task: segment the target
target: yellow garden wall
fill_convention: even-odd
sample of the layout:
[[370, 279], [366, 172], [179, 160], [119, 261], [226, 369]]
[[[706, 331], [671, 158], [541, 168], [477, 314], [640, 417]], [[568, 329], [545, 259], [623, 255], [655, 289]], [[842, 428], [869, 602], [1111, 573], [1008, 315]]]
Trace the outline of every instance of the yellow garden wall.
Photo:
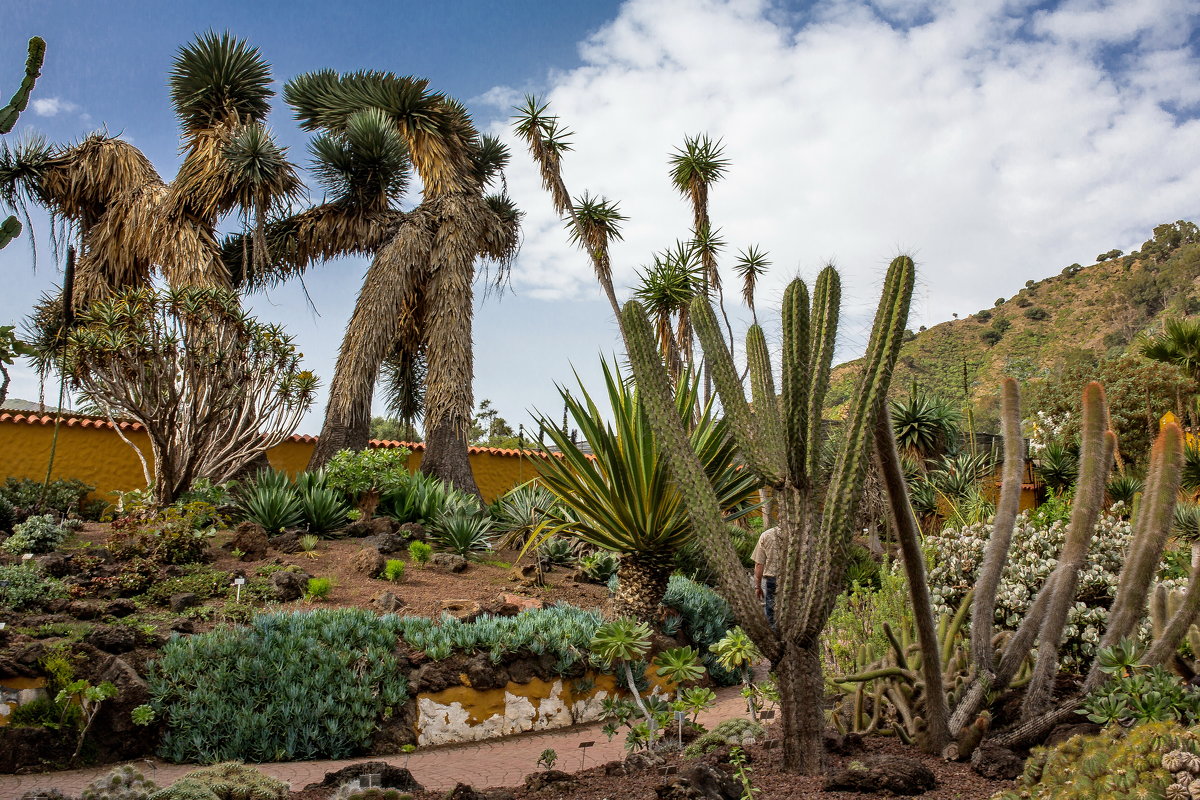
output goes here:
[[[88, 417], [70, 417], [60, 424], [52, 478], [76, 478], [96, 487], [94, 497], [111, 502], [113, 491], [126, 491], [146, 486], [142, 468], [135, 454], [107, 421]], [[54, 435], [52, 416], [6, 412], [0, 414], [0, 479], [9, 476], [44, 480]], [[471, 447], [469, 458], [474, 476], [485, 501], [490, 502], [510, 489], [534, 477], [536, 473], [529, 454], [521, 455], [519, 451]], [[267, 452], [272, 466], [293, 475], [306, 468], [317, 438], [310, 436], [294, 436]], [[122, 425], [122, 433], [143, 451], [150, 464], [148, 439], [140, 427]], [[414, 445], [408, 463], [410, 470], [418, 468], [423, 455], [423, 445]], [[400, 446], [395, 442], [372, 442], [372, 446], [387, 447]]]

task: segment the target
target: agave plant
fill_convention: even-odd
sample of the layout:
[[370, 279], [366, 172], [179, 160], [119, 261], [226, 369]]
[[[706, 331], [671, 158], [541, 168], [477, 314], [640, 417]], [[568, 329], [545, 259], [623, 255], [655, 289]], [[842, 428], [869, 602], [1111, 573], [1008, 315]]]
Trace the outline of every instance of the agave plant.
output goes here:
[[304, 520], [304, 512], [300, 497], [285, 474], [263, 469], [254, 482], [242, 488], [238, 493], [236, 505], [244, 518], [261, 526], [270, 535], [277, 535], [286, 529], [300, 525]]
[[501, 548], [522, 548], [529, 538], [547, 518], [547, 512], [559, 505], [556, 496], [548, 489], [535, 481], [529, 481], [509, 491], [494, 503], [491, 512], [498, 535], [497, 545]]
[[1140, 478], [1131, 474], [1121, 474], [1114, 477], [1107, 483], [1106, 491], [1110, 503], [1114, 504], [1119, 502], [1124, 504], [1126, 516], [1132, 507], [1135, 497], [1144, 490], [1144, 481]]
[[1064, 445], [1056, 442], [1050, 442], [1042, 451], [1038, 458], [1036, 469], [1039, 477], [1051, 491], [1058, 492], [1064, 491], [1074, 484], [1079, 474], [1079, 463], [1078, 456]]
[[452, 513], [441, 516], [434, 524], [431, 535], [432, 541], [441, 548], [466, 558], [477, 552], [483, 552], [492, 549], [491, 533], [492, 525], [491, 520], [485, 516], [462, 513]]
[[980, 482], [991, 475], [995, 467], [994, 456], [989, 450], [975, 453], [963, 452], [944, 457], [938, 466], [930, 471], [929, 480], [937, 490], [951, 499], [969, 496]]
[[921, 390], [915, 384], [907, 395], [891, 402], [891, 418], [898, 445], [903, 452], [925, 461], [953, 450], [958, 442], [961, 417], [958, 411], [939, 397]]
[[[666, 589], [676, 554], [694, 535], [678, 488], [668, 472], [660, 444], [650, 427], [641, 400], [616, 367], [603, 363], [610, 413], [605, 414], [581, 384], [580, 397], [560, 388], [568, 412], [592, 450], [589, 454], [549, 418], [540, 418], [542, 429], [562, 455], [537, 461], [537, 467], [545, 487], [557, 497], [562, 509], [550, 513], [538, 539], [554, 534], [572, 536], [594, 546], [622, 555], [615, 604], [616, 613], [646, 620], [653, 619]], [[700, 403], [698, 379], [682, 380], [676, 396], [676, 410], [716, 492], [722, 510], [731, 521], [751, 512], [760, 483], [748, 470], [739, 469], [735, 447], [724, 418], [719, 418], [711, 404]]]

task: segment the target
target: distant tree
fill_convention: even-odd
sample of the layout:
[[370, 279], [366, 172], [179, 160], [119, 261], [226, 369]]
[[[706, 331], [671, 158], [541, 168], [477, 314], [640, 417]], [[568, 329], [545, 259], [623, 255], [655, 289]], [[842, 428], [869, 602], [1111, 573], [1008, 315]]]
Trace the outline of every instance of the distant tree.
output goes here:
[[1040, 307], [1031, 307], [1024, 312], [1024, 316], [1030, 320], [1039, 321], [1047, 319], [1051, 316], [1046, 310]]
[[976, 319], [981, 322], [986, 322], [992, 319], [993, 315], [991, 311], [985, 309], [976, 313], [975, 316]]
[[511, 426], [497, 411], [490, 400], [486, 398], [480, 401], [478, 410], [473, 419], [469, 434], [470, 444], [477, 446], [513, 448], [518, 446], [518, 436]]
[[370, 431], [370, 438], [374, 440], [391, 441], [419, 442], [423, 440], [422, 433], [413, 424], [391, 417], [376, 416], [371, 418]]
[[995, 307], [998, 307], [1002, 305], [1006, 302], [1006, 298], [1001, 297], [997, 298], [994, 304]]

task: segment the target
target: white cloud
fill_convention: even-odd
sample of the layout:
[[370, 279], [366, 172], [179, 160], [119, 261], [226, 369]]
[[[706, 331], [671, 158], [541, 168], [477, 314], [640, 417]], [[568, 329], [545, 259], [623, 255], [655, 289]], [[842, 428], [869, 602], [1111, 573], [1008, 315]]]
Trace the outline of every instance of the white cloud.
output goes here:
[[48, 98], [37, 98], [33, 100], [31, 104], [34, 112], [37, 116], [44, 117], [53, 117], [62, 114], [72, 113], [79, 109], [78, 105], [69, 101], [64, 100], [58, 97], [50, 97]]
[[[898, 249], [912, 248], [918, 256], [922, 285], [912, 327], [990, 306], [996, 297], [1116, 246], [1128, 250], [1144, 241], [1154, 223], [1196, 215], [1195, 191], [1200, 182], [1200, 122], [1169, 113], [1196, 103], [1200, 59], [1188, 43], [1194, 25], [1183, 0], [1069, 1], [1053, 11], [1032, 12], [1017, 2], [883, 4], [846, 0], [820, 2], [801, 19], [758, 0], [630, 0], [615, 18], [580, 45], [582, 66], [550, 75], [542, 93], [576, 137], [565, 159], [565, 179], [574, 195], [589, 189], [618, 201], [630, 219], [613, 257], [616, 283], [628, 285], [652, 253], [687, 235], [688, 210], [668, 184], [666, 158], [687, 134], [705, 132], [724, 139], [732, 167], [712, 195], [712, 218], [734, 250], [756, 242], [770, 251], [776, 266], [763, 298], [769, 300], [797, 270], [809, 276], [829, 257], [842, 267], [851, 322], [845, 338], [848, 351], [861, 338], [882, 267]], [[545, 299], [569, 299], [597, 292], [587, 259], [569, 245], [525, 150], [499, 121], [494, 129], [509, 137], [515, 154], [507, 175], [510, 192], [527, 213], [524, 246], [513, 277], [517, 290]], [[506, 113], [516, 90], [497, 86], [489, 95]], [[1121, 43], [1120, 59], [1107, 58], [1112, 43]]]

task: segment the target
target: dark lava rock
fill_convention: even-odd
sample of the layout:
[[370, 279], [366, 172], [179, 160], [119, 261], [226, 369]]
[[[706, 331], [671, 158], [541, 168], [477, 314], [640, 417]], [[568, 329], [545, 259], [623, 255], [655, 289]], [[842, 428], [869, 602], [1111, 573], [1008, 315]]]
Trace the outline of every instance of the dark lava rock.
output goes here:
[[242, 552], [241, 561], [257, 561], [265, 558], [269, 547], [269, 540], [263, 527], [250, 521], [244, 521], [238, 525], [234, 532], [232, 540], [222, 547], [230, 551], [237, 550]]
[[655, 790], [656, 797], [660, 800], [739, 800], [742, 796], [742, 788], [740, 782], [734, 777], [708, 765], [698, 764], [687, 769], [669, 783], [658, 786]]
[[139, 610], [137, 605], [130, 599], [124, 598], [120, 598], [109, 601], [105, 607], [105, 611], [108, 615], [119, 618], [127, 617], [135, 613]]
[[138, 646], [138, 633], [132, 627], [125, 625], [97, 626], [86, 635], [84, 641], [100, 650], [114, 654], [122, 654], [134, 649]]
[[1099, 733], [1102, 729], [1100, 725], [1088, 722], [1079, 722], [1059, 725], [1052, 730], [1044, 742], [1045, 747], [1052, 747], [1062, 743], [1077, 735], [1091, 736]]
[[420, 692], [431, 693], [441, 691], [448, 688], [461, 685], [462, 661], [456, 657], [440, 661], [432, 661], [424, 664], [418, 668], [409, 676], [409, 689], [411, 695]]
[[191, 619], [183, 618], [175, 619], [171, 624], [171, 630], [183, 634], [190, 634], [195, 632], [195, 624]]
[[467, 569], [468, 563], [466, 559], [456, 554], [450, 553], [434, 553], [430, 559], [428, 566], [436, 571], [444, 573], [461, 573]]
[[624, 765], [627, 773], [635, 772], [660, 766], [663, 762], [662, 757], [652, 752], [635, 752], [626, 757], [624, 761]]
[[826, 730], [823, 735], [824, 748], [828, 753], [845, 756], [857, 754], [863, 750], [862, 737], [856, 733], [841, 734], [833, 730]]
[[97, 600], [74, 600], [69, 602], [65, 610], [70, 615], [80, 620], [94, 620], [108, 613], [107, 609], [107, 605]]
[[407, 548], [406, 541], [402, 535], [391, 532], [367, 537], [362, 542], [365, 547], [372, 547], [382, 554], [393, 554], [405, 551]]
[[386, 564], [386, 559], [380, 551], [374, 548], [364, 548], [353, 554], [350, 559], [350, 566], [357, 572], [369, 578], [374, 578], [382, 572]]
[[270, 538], [269, 543], [270, 547], [280, 552], [288, 554], [292, 554], [300, 552], [302, 548], [300, 544], [300, 537], [304, 535], [304, 531], [297, 529], [289, 529], [280, 534]]
[[486, 795], [476, 790], [468, 784], [458, 783], [450, 793], [446, 796], [446, 800], [487, 800]]
[[200, 604], [201, 600], [197, 594], [184, 592], [172, 595], [169, 600], [168, 607], [174, 613], [179, 613], [187, 609]]
[[535, 792], [553, 786], [562, 791], [570, 791], [573, 784], [577, 783], [577, 779], [572, 775], [559, 770], [549, 770], [532, 773], [525, 777], [524, 782], [527, 790]]
[[322, 781], [305, 786], [303, 792], [308, 792], [323, 788], [335, 788], [369, 774], [379, 774], [382, 788], [395, 789], [407, 792], [421, 792], [425, 790], [413, 777], [408, 769], [393, 766], [384, 762], [365, 762], [348, 766], [334, 772], [327, 772]]
[[396, 532], [397, 523], [388, 517], [376, 517], [368, 520], [359, 520], [351, 523], [342, 530], [345, 536], [352, 538], [363, 538]]
[[270, 579], [274, 599], [279, 602], [288, 602], [298, 599], [303, 596], [307, 588], [308, 581], [311, 576], [306, 573], [287, 570], [282, 570], [271, 574]]
[[389, 591], [385, 591], [374, 597], [372, 602], [378, 608], [385, 613], [393, 613], [405, 606], [405, 602], [393, 593]]
[[972, 769], [981, 776], [994, 780], [1012, 780], [1020, 776], [1024, 768], [1024, 759], [1019, 756], [1011, 750], [985, 741], [972, 753], [970, 761]]
[[842, 790], [869, 793], [888, 792], [899, 795], [917, 795], [936, 787], [937, 783], [933, 772], [919, 761], [907, 757], [891, 755], [877, 755], [868, 757], [860, 761], [852, 761], [843, 769], [828, 776], [824, 785], [825, 791]]
[[425, 541], [427, 538], [427, 532], [424, 526], [417, 522], [409, 522], [400, 525], [397, 531], [398, 534], [410, 540]]
[[485, 690], [502, 688], [508, 684], [509, 680], [508, 672], [501, 666], [494, 665], [486, 654], [480, 653], [469, 659], [465, 666], [465, 672], [472, 688], [479, 690]]
[[66, 576], [72, 573], [73, 569], [70, 557], [60, 552], [53, 552], [35, 557], [34, 561], [43, 573], [52, 577], [61, 578]]

